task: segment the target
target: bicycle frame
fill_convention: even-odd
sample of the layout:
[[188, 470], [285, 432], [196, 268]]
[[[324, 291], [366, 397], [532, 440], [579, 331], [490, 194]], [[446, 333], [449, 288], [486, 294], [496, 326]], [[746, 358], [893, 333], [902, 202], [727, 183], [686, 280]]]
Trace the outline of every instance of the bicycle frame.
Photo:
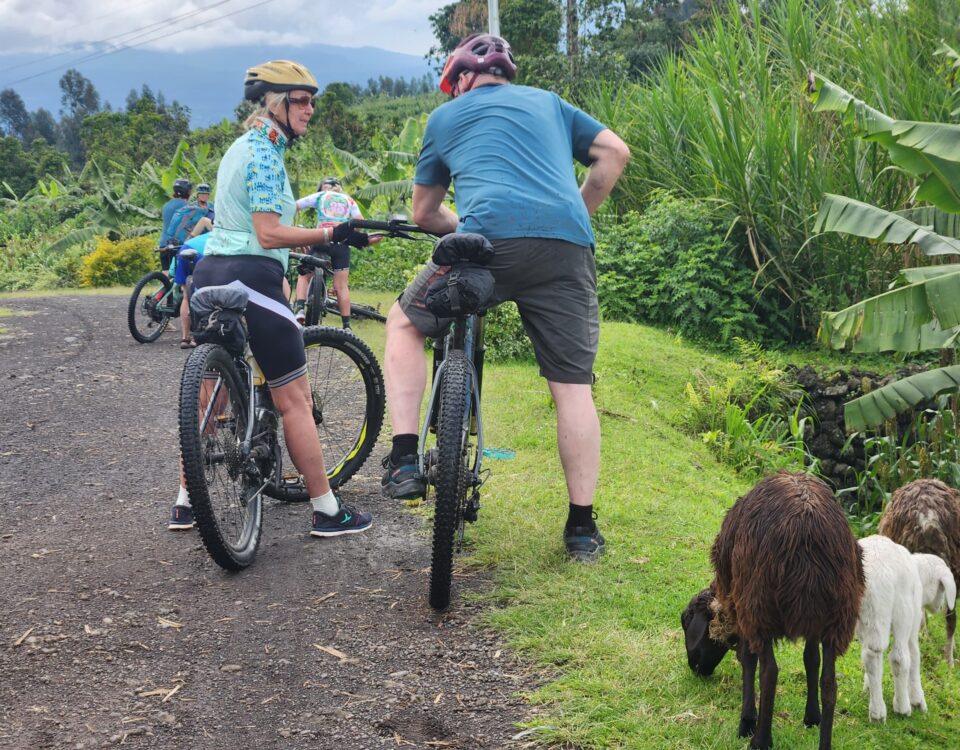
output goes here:
[[[249, 458], [254, 449], [255, 425], [259, 423], [259, 412], [261, 408], [260, 387], [256, 382], [257, 374], [255, 368], [249, 363], [248, 358], [252, 360], [249, 345], [245, 345], [244, 357], [235, 357], [233, 361], [235, 366], [245, 381], [245, 394], [247, 402], [248, 414], [244, 437], [240, 446], [241, 456], [244, 462]], [[218, 397], [223, 386], [223, 379], [219, 377], [212, 391], [200, 425], [201, 435], [205, 432], [215, 409]], [[263, 483], [254, 494], [260, 494], [272, 480], [272, 477], [263, 477]], [[274, 471], [276, 477], [281, 473], [279, 464]]]

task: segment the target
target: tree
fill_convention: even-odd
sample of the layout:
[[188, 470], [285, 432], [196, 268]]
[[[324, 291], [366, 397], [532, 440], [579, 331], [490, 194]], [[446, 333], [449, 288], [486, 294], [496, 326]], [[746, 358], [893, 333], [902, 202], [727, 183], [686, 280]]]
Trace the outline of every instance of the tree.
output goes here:
[[81, 166], [86, 158], [80, 136], [81, 123], [85, 117], [99, 111], [100, 107], [99, 95], [93, 84], [75, 69], [70, 69], [61, 78], [59, 83], [62, 93], [61, 99], [60, 144], [69, 155], [74, 166]]
[[100, 97], [93, 84], [78, 71], [74, 69], [70, 69], [60, 78], [59, 85], [62, 92], [61, 99], [62, 108], [61, 115], [81, 119], [85, 116], [100, 111]]
[[16, 91], [8, 88], [0, 92], [0, 132], [19, 138], [23, 143], [32, 139], [32, 127], [29, 115], [22, 99]]
[[0, 137], [0, 195], [11, 197], [11, 191], [14, 198], [20, 198], [35, 186], [37, 177], [32, 161], [24, 151], [21, 141], [14, 136]]
[[42, 107], [30, 114], [31, 120], [31, 128], [36, 137], [42, 138], [51, 146], [56, 144], [58, 139], [58, 126], [56, 121], [50, 112]]
[[30, 147], [29, 156], [38, 179], [62, 179], [68, 171], [68, 160], [66, 154], [53, 146], [51, 142], [41, 137], [36, 137]]

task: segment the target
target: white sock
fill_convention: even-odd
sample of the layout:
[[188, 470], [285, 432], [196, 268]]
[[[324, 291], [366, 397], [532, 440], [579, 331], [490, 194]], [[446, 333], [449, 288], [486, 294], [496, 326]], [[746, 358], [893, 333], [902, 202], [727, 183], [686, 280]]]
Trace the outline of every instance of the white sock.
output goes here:
[[175, 503], [177, 505], [190, 507], [191, 505], [188, 493], [186, 488], [182, 484], [179, 488], [178, 496]]
[[332, 491], [332, 489], [323, 495], [317, 497], [313, 497], [310, 501], [314, 510], [328, 515], [333, 515], [337, 513], [340, 507], [340, 503]]

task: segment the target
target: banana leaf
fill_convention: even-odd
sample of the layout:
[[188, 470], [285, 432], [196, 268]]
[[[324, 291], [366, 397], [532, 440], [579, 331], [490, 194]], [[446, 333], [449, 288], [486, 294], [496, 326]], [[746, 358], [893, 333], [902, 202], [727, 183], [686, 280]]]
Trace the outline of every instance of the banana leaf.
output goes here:
[[844, 407], [844, 422], [847, 431], [860, 431], [879, 426], [900, 413], [910, 410], [922, 402], [960, 388], [960, 365], [954, 365], [913, 375], [880, 388], [847, 403]]
[[902, 269], [899, 273], [895, 280], [891, 285], [891, 289], [901, 286], [923, 282], [941, 276], [953, 273], [960, 272], [960, 264], [945, 264], [937, 266], [928, 266], [913, 268]]
[[381, 182], [368, 186], [356, 191], [355, 195], [367, 201], [369, 201], [377, 197], [384, 196], [392, 197], [397, 196], [408, 196], [412, 195], [413, 185], [413, 179], [403, 179], [389, 182]]
[[894, 212], [895, 214], [924, 227], [939, 235], [960, 240], [960, 214], [943, 211], [935, 206], [921, 206]]
[[71, 231], [66, 235], [44, 249], [44, 253], [60, 253], [75, 245], [88, 241], [104, 231], [100, 226], [89, 226], [84, 228]]
[[915, 352], [954, 347], [960, 331], [960, 272], [954, 272], [893, 290], [857, 303], [840, 311], [822, 313], [818, 339], [823, 344], [835, 349], [848, 348], [858, 353], [897, 352]]
[[900, 214], [888, 211], [847, 197], [826, 193], [821, 203], [814, 227], [815, 232], [840, 232], [892, 244], [912, 243], [918, 245], [926, 255], [960, 254], [960, 240], [940, 235]]
[[931, 202], [943, 210], [960, 213], [960, 125], [896, 120], [871, 107], [828, 79], [811, 72], [808, 78], [808, 92], [814, 111], [834, 111], [842, 113], [844, 121], [859, 137], [881, 144], [888, 152], [893, 163], [918, 178], [923, 178], [916, 195], [917, 200]]

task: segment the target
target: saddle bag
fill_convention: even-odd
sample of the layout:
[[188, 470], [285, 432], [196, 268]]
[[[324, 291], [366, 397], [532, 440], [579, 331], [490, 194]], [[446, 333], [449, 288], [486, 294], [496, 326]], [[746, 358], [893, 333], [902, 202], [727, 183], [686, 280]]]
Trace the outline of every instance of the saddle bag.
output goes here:
[[426, 293], [425, 302], [426, 308], [439, 318], [449, 318], [473, 314], [486, 308], [493, 299], [494, 289], [494, 277], [488, 269], [471, 263], [462, 263], [453, 267], [449, 272], [432, 283]]
[[233, 356], [242, 355], [246, 343], [247, 333], [243, 316], [249, 299], [245, 290], [231, 286], [210, 286], [194, 291], [190, 299], [191, 334], [197, 343], [216, 343], [227, 349]]

